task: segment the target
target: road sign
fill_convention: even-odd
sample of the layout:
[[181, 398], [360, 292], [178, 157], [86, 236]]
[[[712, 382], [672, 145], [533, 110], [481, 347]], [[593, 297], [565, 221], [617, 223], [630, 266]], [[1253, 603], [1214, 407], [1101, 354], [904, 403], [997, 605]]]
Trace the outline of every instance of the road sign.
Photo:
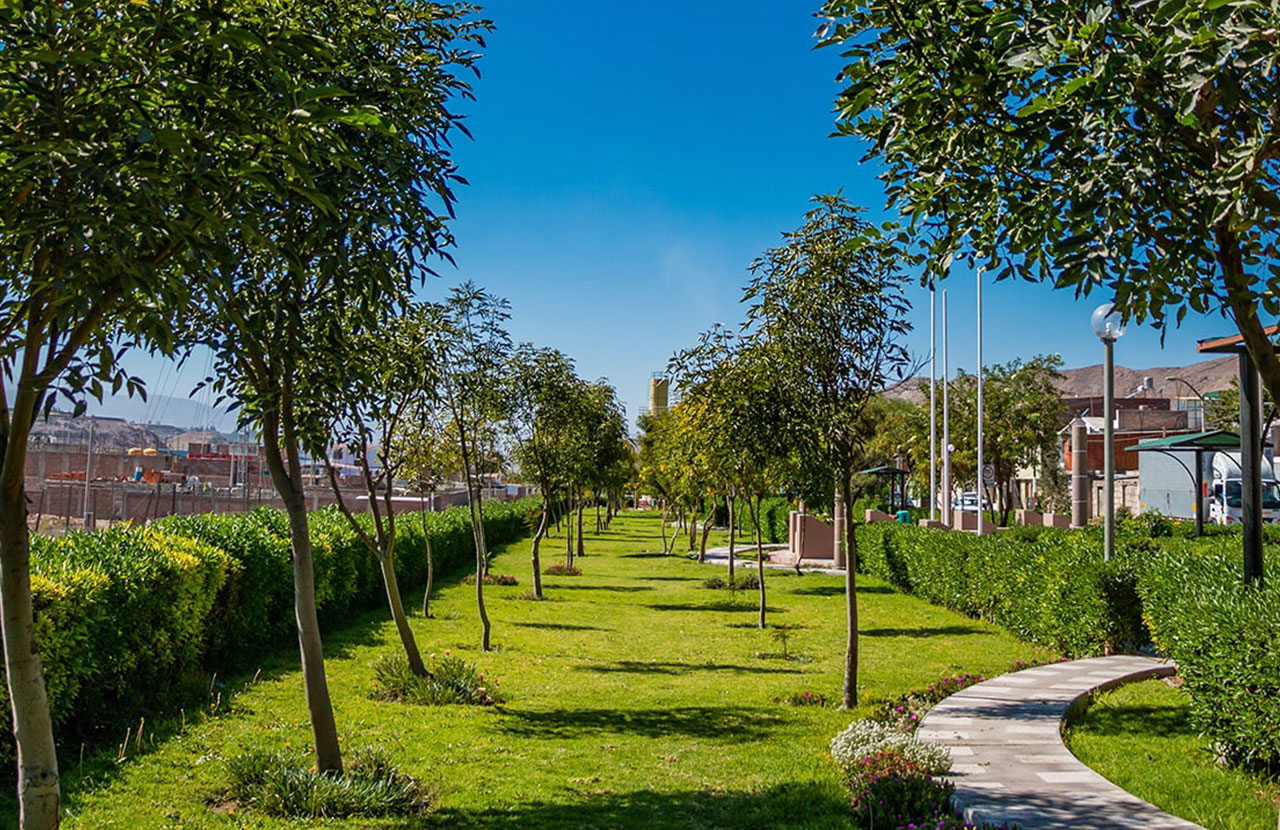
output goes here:
[[984, 485], [989, 486], [994, 486], [995, 482], [995, 468], [993, 464], [987, 463], [983, 465], [982, 474]]

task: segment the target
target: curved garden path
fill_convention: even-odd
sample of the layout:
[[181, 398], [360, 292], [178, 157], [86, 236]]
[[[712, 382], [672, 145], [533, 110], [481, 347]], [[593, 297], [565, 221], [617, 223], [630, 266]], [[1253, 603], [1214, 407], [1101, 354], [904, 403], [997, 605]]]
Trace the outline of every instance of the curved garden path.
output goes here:
[[970, 823], [1016, 824], [1023, 830], [1109, 830], [1113, 828], [1143, 828], [1147, 830], [1193, 830], [1200, 826], [1170, 815], [1124, 791], [1078, 761], [1064, 746], [1061, 731], [1064, 719], [1097, 692], [1133, 681], [1174, 674], [1174, 664], [1140, 656], [1109, 656], [1048, 665], [1000, 676], [962, 690], [936, 705], [923, 719], [916, 735], [921, 740], [949, 746], [954, 764], [948, 777], [956, 786], [954, 801]]

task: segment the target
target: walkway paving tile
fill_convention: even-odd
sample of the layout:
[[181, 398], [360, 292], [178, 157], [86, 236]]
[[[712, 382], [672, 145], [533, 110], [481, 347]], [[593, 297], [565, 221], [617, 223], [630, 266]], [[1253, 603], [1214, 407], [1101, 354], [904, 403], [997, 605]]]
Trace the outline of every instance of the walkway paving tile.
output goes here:
[[950, 748], [954, 762], [948, 777], [956, 786], [954, 801], [969, 822], [1017, 825], [1023, 830], [1109, 830], [1116, 827], [1143, 830], [1194, 830], [1200, 826], [1170, 815], [1128, 793], [1079, 762], [1063, 745], [1061, 731], [1063, 719], [1092, 694], [1128, 682], [1175, 673], [1173, 664], [1145, 657], [1113, 656], [1047, 665], [988, 680], [958, 692], [935, 706], [920, 723], [917, 738]]

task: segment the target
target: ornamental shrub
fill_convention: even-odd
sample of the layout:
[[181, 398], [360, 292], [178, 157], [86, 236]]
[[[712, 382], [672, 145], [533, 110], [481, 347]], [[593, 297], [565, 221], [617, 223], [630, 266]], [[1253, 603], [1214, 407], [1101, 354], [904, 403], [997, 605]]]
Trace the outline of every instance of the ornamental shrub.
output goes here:
[[240, 804], [273, 816], [309, 818], [408, 816], [425, 814], [430, 804], [429, 790], [423, 783], [399, 770], [385, 749], [370, 746], [350, 752], [343, 774], [321, 773], [307, 767], [307, 762], [282, 751], [250, 750], [228, 761], [229, 786], [227, 795]]
[[950, 815], [949, 800], [955, 789], [952, 783], [933, 780], [916, 764], [899, 751], [880, 751], [859, 761], [857, 773], [849, 780], [854, 815], [860, 826], [869, 829], [890, 827], [897, 828], [918, 827]]
[[914, 737], [890, 725], [870, 720], [859, 720], [851, 723], [847, 728], [832, 739], [830, 749], [833, 759], [847, 782], [854, 780], [864, 767], [863, 760], [882, 753], [898, 753], [923, 774], [934, 775], [945, 773], [951, 766], [950, 754], [946, 747], [917, 741]]
[[1141, 645], [1147, 638], [1136, 588], [1138, 569], [1132, 556], [1104, 564], [1098, 554], [1101, 546], [1095, 530], [1070, 532], [1044, 528], [1024, 533], [1011, 532], [985, 537], [949, 531], [883, 523], [858, 526], [858, 570], [880, 577], [907, 592], [973, 617], [1000, 624], [1019, 637], [1077, 657]]
[[726, 576], [717, 575], [705, 579], [702, 584], [703, 589], [759, 590], [759, 576], [756, 572], [747, 571], [735, 574], [731, 582]]
[[[209, 544], [156, 529], [121, 525], [95, 533], [72, 533], [57, 539], [32, 536], [32, 594], [36, 622], [35, 637], [40, 649], [55, 729], [74, 725], [83, 732], [122, 711], [149, 711], [167, 698], [181, 672], [199, 665], [204, 650], [206, 621], [232, 566], [226, 554]], [[12, 753], [12, 735], [5, 729], [2, 754]], [[7, 694], [0, 694], [8, 711]]]
[[427, 705], [444, 705], [453, 704], [487, 706], [503, 702], [498, 692], [496, 679], [489, 679], [473, 665], [455, 656], [445, 655], [437, 659], [434, 654], [429, 657], [426, 676], [415, 675], [410, 669], [403, 653], [394, 652], [378, 659], [373, 666], [375, 679], [374, 687], [370, 695], [373, 699]]
[[1161, 652], [1174, 659], [1191, 697], [1191, 714], [1196, 727], [1212, 739], [1221, 758], [1227, 762], [1274, 773], [1280, 772], [1280, 572], [1273, 555], [1262, 587], [1242, 583], [1239, 538], [1219, 537], [1197, 543], [1172, 540], [1164, 553], [1153, 558], [1141, 573], [1139, 588], [1152, 638]]
[[[36, 629], [56, 731], [81, 736], [137, 719], [165, 706], [192, 671], [220, 671], [243, 667], [271, 647], [294, 647], [293, 577], [287, 519], [281, 511], [262, 508], [244, 514], [171, 517], [146, 527], [122, 524], [92, 534], [75, 533], [59, 538], [32, 536], [32, 590]], [[316, 564], [317, 609], [322, 625], [331, 628], [348, 620], [351, 613], [386, 603], [377, 561], [336, 509], [325, 509], [308, 517]], [[398, 515], [395, 564], [402, 591], [426, 582], [425, 534], [429, 534], [437, 575], [475, 561], [467, 509], [457, 508], [442, 512]], [[485, 534], [495, 548], [522, 535], [530, 503], [490, 503], [484, 505]], [[13, 758], [11, 730], [0, 730], [0, 764]], [[7, 687], [0, 681], [0, 704], [8, 711]]]

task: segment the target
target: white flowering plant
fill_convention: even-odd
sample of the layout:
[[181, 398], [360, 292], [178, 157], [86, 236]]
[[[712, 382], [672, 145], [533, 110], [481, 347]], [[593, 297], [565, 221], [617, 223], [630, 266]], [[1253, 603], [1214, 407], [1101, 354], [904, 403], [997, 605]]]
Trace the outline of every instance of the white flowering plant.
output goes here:
[[937, 775], [947, 772], [951, 766], [950, 752], [946, 747], [917, 741], [912, 735], [887, 724], [869, 720], [859, 720], [851, 723], [848, 728], [833, 738], [831, 742], [831, 752], [833, 759], [845, 778], [850, 779], [857, 775], [862, 761], [872, 756], [884, 753], [897, 753], [926, 775]]

